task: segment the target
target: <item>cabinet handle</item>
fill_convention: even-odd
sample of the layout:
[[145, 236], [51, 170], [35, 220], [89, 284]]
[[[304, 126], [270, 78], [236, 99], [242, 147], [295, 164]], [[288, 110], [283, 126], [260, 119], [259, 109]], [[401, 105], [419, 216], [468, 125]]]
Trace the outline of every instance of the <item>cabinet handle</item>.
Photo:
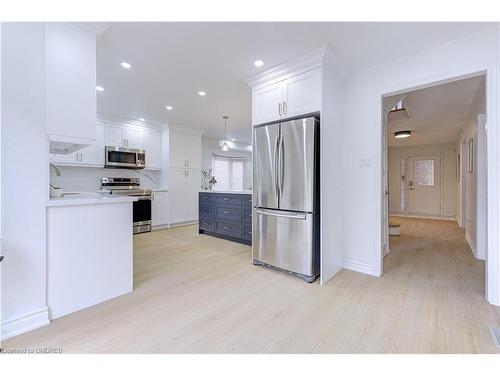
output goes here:
[[230, 211], [224, 210], [223, 213], [226, 214], [230, 214]]
[[279, 108], [279, 117], [282, 117], [282, 103], [280, 102], [278, 106]]
[[224, 197], [223, 200], [228, 201], [231, 199], [227, 197]]
[[231, 230], [231, 227], [228, 226], [224, 226], [223, 229], [227, 230]]
[[285, 102], [283, 102], [283, 113], [285, 117], [287, 114], [287, 103]]

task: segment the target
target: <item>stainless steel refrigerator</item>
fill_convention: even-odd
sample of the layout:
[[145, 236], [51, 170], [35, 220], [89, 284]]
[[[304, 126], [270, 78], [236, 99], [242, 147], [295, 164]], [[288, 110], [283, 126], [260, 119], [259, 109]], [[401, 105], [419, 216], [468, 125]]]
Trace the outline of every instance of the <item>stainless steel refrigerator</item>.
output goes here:
[[254, 264], [278, 269], [301, 277], [311, 283], [319, 274], [319, 168], [318, 147], [319, 120], [313, 116], [279, 123], [258, 126], [254, 128], [253, 141], [253, 171], [254, 175], [252, 249]]

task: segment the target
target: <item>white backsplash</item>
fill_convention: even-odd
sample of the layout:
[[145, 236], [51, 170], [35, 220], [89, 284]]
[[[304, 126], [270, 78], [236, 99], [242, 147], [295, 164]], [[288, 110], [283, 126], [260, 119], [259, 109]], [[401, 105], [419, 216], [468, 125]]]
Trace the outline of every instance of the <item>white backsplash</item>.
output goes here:
[[91, 191], [100, 190], [101, 177], [136, 177], [140, 178], [142, 187], [154, 190], [168, 189], [168, 182], [164, 176], [168, 174], [160, 171], [155, 171], [123, 169], [100, 168], [82, 167], [58, 166], [61, 172], [61, 176], [57, 176], [51, 167], [50, 183], [55, 186], [63, 188], [65, 192], [76, 191]]

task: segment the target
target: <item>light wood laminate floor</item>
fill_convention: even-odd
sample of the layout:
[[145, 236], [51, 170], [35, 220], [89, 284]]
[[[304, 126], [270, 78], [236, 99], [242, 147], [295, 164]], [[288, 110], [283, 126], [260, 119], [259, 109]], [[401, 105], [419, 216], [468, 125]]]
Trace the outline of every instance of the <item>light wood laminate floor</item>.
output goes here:
[[500, 326], [500, 308], [487, 304], [484, 298], [484, 262], [474, 259], [461, 230], [455, 222], [397, 218], [401, 226], [402, 237], [391, 238], [391, 252], [385, 259], [385, 275], [379, 278], [343, 270], [324, 286], [306, 283], [300, 279], [251, 264], [250, 247], [203, 235], [198, 235], [196, 226], [182, 227], [135, 236], [135, 291], [129, 294], [53, 321], [50, 325], [8, 340], [3, 347], [62, 347], [64, 353], [383, 353], [500, 353], [493, 343], [489, 330], [490, 325]]

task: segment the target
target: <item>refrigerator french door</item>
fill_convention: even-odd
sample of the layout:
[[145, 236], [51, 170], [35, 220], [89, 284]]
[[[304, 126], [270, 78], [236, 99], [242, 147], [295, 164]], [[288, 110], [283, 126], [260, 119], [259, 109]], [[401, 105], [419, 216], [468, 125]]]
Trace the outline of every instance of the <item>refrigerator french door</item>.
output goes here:
[[318, 121], [314, 116], [280, 123], [265, 125], [254, 128], [254, 176], [253, 249], [253, 264], [263, 265], [278, 269], [301, 277], [310, 283], [319, 275], [319, 257], [316, 190], [317, 162], [317, 135]]

